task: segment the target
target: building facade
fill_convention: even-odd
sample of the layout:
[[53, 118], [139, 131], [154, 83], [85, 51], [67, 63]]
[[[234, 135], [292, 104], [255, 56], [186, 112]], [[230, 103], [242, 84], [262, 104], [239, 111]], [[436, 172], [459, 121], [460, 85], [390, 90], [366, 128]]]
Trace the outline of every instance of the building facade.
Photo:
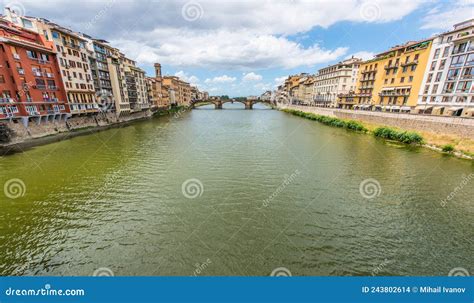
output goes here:
[[335, 107], [337, 103], [337, 97], [341, 94], [347, 94], [354, 91], [355, 89], [358, 73], [359, 66], [363, 60], [353, 57], [343, 61], [319, 70], [318, 71], [315, 77], [313, 96], [313, 105], [325, 107]]
[[432, 39], [422, 40], [423, 41], [409, 42], [400, 46], [396, 46], [385, 52], [378, 54], [373, 59], [362, 62], [359, 67], [358, 79], [355, 91], [338, 95], [338, 107], [343, 108], [352, 108], [369, 110], [399, 112], [402, 111], [409, 112], [414, 109], [417, 103], [419, 89], [420, 89], [432, 44]]
[[31, 122], [40, 123], [62, 119], [66, 119], [70, 112], [66, 99], [66, 95], [53, 43], [47, 40], [35, 31], [18, 25], [21, 17], [13, 16], [14, 23], [4, 19], [0, 19], [0, 98], [0, 119], [19, 120], [26, 126]]
[[418, 105], [416, 109], [418, 113], [455, 116], [461, 116], [474, 117], [474, 90], [472, 83], [474, 76], [474, 19], [473, 19], [454, 25], [453, 30], [447, 32], [439, 35], [434, 39], [428, 62], [427, 67], [418, 96]]

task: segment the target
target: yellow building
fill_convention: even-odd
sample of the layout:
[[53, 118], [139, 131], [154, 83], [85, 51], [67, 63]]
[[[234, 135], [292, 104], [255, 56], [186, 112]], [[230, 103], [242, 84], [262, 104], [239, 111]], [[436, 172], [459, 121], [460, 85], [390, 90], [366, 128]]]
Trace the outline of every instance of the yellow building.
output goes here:
[[410, 111], [416, 106], [418, 98], [418, 93], [420, 89], [431, 49], [432, 39], [422, 41], [410, 42], [403, 45], [394, 47], [387, 51], [377, 55], [372, 59], [361, 63], [355, 92], [351, 92], [338, 96], [338, 107], [382, 111], [390, 111], [395, 112], [406, 111]]

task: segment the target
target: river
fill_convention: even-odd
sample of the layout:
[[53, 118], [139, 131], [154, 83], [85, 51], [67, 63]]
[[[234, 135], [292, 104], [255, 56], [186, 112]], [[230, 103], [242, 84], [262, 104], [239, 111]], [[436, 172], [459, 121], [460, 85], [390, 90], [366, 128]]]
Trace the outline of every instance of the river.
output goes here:
[[276, 269], [297, 275], [447, 275], [451, 269], [459, 267], [474, 271], [474, 162], [443, 155], [426, 149], [396, 145], [369, 136], [327, 126], [257, 105], [254, 110], [244, 110], [240, 104], [226, 104], [223, 111], [207, 106], [169, 117], [163, 117], [39, 147], [20, 153], [0, 158], [0, 185], [5, 188], [0, 194], [0, 274], [5, 275], [91, 275], [98, 269], [106, 269], [118, 275], [268, 275]]

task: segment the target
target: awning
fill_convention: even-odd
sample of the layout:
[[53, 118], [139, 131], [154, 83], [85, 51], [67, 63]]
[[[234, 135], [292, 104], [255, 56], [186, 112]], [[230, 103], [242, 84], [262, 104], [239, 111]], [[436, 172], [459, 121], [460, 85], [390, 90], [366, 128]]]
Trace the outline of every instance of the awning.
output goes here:
[[404, 107], [401, 107], [401, 111], [411, 111], [411, 107], [406, 106], [402, 106]]
[[390, 106], [385, 106], [386, 111], [387, 110], [391, 110], [392, 107]]
[[381, 108], [383, 106], [379, 105], [375, 105], [375, 108]]
[[394, 106], [393, 105], [392, 110], [399, 110], [400, 108], [400, 106]]
[[363, 105], [362, 108], [365, 108], [363, 109], [371, 107], [371, 105]]
[[453, 111], [453, 112], [463, 109], [463, 107], [452, 107], [447, 110], [449, 111]]
[[444, 108], [444, 106], [438, 106], [434, 107], [434, 110], [440, 110]]
[[396, 88], [392, 87], [388, 87], [390, 88], [382, 88], [381, 91], [392, 91]]
[[411, 89], [411, 86], [399, 86], [401, 87], [396, 87], [396, 89]]

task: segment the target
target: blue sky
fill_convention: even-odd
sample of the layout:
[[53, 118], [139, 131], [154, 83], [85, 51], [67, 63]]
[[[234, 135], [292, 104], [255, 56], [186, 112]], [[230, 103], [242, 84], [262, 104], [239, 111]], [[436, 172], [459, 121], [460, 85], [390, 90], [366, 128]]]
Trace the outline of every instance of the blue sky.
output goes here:
[[317, 69], [339, 61], [356, 54], [366, 59], [397, 44], [428, 37], [451, 28], [453, 24], [474, 17], [474, 0], [453, 1], [431, 0], [344, 0], [337, 1], [321, 0], [222, 0], [145, 0], [139, 1], [123, 0], [85, 1], [80, 3], [64, 0], [37, 1], [33, 0], [14, 1], [4, 0], [2, 5], [13, 7], [21, 14], [44, 17], [64, 26], [110, 41], [112, 45], [121, 49], [128, 57], [137, 61], [139, 66], [152, 76], [154, 61], [162, 64], [164, 74], [177, 75], [214, 95], [225, 94], [235, 96], [258, 95], [280, 83], [285, 76], [302, 72], [315, 73]]

